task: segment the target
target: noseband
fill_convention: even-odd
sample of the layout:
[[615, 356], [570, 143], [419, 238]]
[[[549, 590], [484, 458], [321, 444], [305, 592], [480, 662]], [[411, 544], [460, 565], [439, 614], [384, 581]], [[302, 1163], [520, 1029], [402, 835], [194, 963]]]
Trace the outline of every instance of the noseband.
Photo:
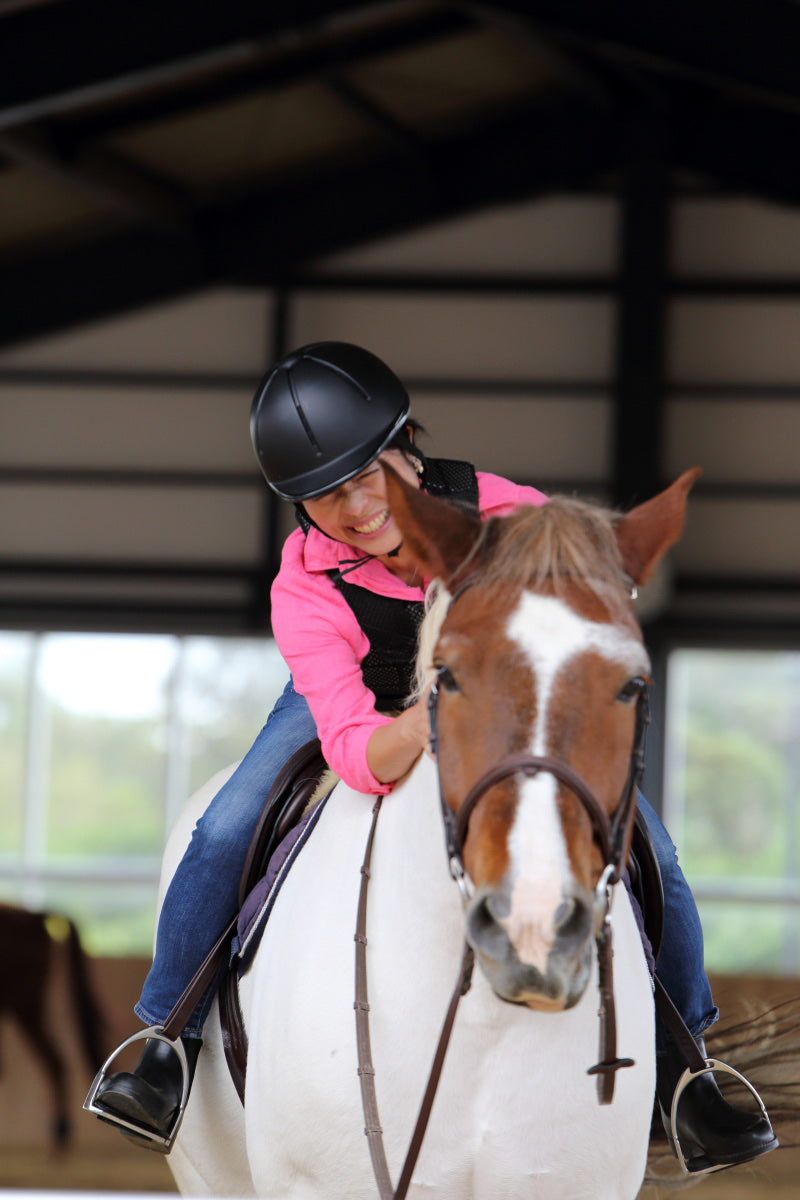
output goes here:
[[[456, 813], [446, 804], [439, 773], [439, 789], [450, 870], [466, 902], [472, 896], [472, 886], [463, 865], [463, 851], [471, 816], [478, 802], [492, 786], [515, 775], [533, 777], [543, 772], [551, 775], [570, 790], [581, 803], [589, 818], [605, 865], [595, 891], [596, 941], [600, 998], [600, 1061], [587, 1072], [598, 1076], [598, 1096], [601, 1104], [609, 1104], [613, 1098], [615, 1073], [618, 1068], [633, 1065], [633, 1060], [616, 1058], [616, 1021], [613, 985], [613, 960], [610, 908], [613, 887], [619, 880], [625, 865], [636, 807], [637, 793], [644, 769], [644, 750], [649, 711], [647, 687], [644, 682], [637, 698], [635, 729], [628, 774], [617, 808], [610, 819], [590, 787], [568, 764], [554, 757], [519, 754], [509, 756], [485, 772], [470, 789]], [[437, 678], [429, 694], [428, 707], [431, 730], [430, 743], [434, 756], [438, 751], [438, 707], [439, 691]]]

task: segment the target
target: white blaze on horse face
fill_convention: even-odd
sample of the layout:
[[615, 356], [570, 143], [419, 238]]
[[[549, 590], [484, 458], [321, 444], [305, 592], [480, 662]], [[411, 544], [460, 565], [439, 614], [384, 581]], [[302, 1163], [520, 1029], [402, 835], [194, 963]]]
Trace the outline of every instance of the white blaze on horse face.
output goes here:
[[[509, 839], [511, 885], [510, 912], [502, 922], [520, 957], [543, 970], [555, 936], [554, 917], [565, 896], [571, 894], [571, 869], [557, 805], [557, 784], [553, 776], [545, 773], [521, 782], [517, 814]], [[633, 631], [583, 618], [558, 599], [525, 592], [509, 622], [506, 635], [525, 653], [533, 673], [536, 691], [536, 716], [528, 750], [534, 756], [548, 755], [547, 734], [550, 700], [556, 678], [567, 663], [581, 653], [592, 652], [622, 666], [628, 675], [647, 674], [650, 665], [643, 645]]]

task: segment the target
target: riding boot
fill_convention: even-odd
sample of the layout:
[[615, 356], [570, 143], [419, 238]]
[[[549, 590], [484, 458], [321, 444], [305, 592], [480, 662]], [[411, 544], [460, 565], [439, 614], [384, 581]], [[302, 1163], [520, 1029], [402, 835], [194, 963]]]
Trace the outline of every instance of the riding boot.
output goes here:
[[[137, 1065], [132, 1072], [118, 1072], [105, 1079], [101, 1084], [94, 1098], [94, 1105], [107, 1111], [112, 1122], [115, 1115], [163, 1138], [168, 1137], [181, 1101], [183, 1089], [183, 1069], [178, 1055], [166, 1041], [149, 1037]], [[187, 1058], [189, 1090], [193, 1081], [197, 1060], [202, 1043], [200, 1038], [183, 1037], [181, 1041]], [[145, 1136], [140, 1137], [133, 1131], [121, 1126], [121, 1132], [139, 1145], [145, 1145], [153, 1149], [162, 1148]]]
[[[743, 1111], [733, 1106], [723, 1098], [713, 1074], [709, 1072], [691, 1079], [679, 1096], [676, 1117], [676, 1129], [687, 1171], [693, 1173], [715, 1170], [744, 1163], [776, 1148], [779, 1144], [768, 1118], [760, 1111]], [[675, 1044], [670, 1044], [665, 1053], [657, 1055], [657, 1095], [662, 1121], [673, 1151], [679, 1155], [672, 1136], [670, 1113], [675, 1090], [687, 1064]], [[703, 1059], [708, 1059], [703, 1036], [697, 1035], [694, 1040]]]

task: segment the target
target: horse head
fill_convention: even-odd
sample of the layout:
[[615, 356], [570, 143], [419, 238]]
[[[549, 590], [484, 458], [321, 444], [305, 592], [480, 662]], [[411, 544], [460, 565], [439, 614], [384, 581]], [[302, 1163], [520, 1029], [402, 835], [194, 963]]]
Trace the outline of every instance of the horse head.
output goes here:
[[[542, 1010], [559, 1011], [577, 1004], [589, 980], [598, 918], [597, 889], [607, 863], [607, 831], [629, 791], [638, 699], [649, 680], [649, 660], [632, 604], [632, 588], [645, 583], [662, 555], [681, 536], [688, 492], [700, 471], [687, 471], [666, 491], [622, 516], [573, 499], [558, 499], [483, 522], [392, 477], [388, 483], [391, 508], [421, 572], [442, 585], [431, 663], [437, 677], [437, 759], [443, 803], [459, 825], [463, 864], [471, 884], [466, 910], [466, 934], [481, 967], [498, 996]], [[621, 858], [626, 855], [630, 829], [626, 823]], [[513, 766], [523, 760], [536, 765], [528, 771]]]

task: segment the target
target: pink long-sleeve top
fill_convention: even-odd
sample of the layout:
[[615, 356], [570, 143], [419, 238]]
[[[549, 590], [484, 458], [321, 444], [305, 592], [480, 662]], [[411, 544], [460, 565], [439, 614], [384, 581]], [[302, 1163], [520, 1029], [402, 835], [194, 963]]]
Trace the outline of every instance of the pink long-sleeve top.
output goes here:
[[[279, 648], [291, 672], [296, 690], [305, 697], [315, 721], [325, 758], [334, 771], [355, 790], [374, 795], [389, 793], [394, 785], [378, 781], [367, 765], [367, 743], [376, 727], [391, 723], [391, 717], [376, 711], [374, 694], [364, 685], [360, 666], [369, 649], [369, 642], [349, 605], [326, 572], [353, 560], [353, 548], [329, 538], [312, 526], [307, 535], [296, 529], [285, 542], [280, 569], [271, 589], [272, 627]], [[481, 518], [506, 515], [522, 505], [543, 505], [548, 498], [536, 489], [518, 485], [499, 476], [477, 472]], [[403, 583], [375, 558], [347, 573], [348, 581], [384, 596], [407, 600], [424, 600], [424, 589]]]

